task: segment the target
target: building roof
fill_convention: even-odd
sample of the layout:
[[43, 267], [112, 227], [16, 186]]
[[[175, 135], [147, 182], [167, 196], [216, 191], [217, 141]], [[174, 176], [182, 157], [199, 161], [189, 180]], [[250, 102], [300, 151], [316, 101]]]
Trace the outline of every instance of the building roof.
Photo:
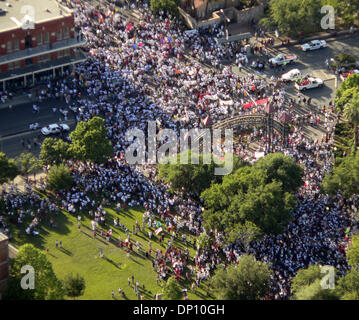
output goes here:
[[[66, 7], [55, 0], [0, 0], [0, 9], [1, 9], [7, 12], [5, 14], [0, 10], [0, 32], [2, 32], [23, 27], [23, 23], [26, 21], [32, 20], [36, 23], [46, 22], [46, 21], [68, 16], [72, 15], [72, 10]], [[31, 16], [33, 17], [31, 20]]]

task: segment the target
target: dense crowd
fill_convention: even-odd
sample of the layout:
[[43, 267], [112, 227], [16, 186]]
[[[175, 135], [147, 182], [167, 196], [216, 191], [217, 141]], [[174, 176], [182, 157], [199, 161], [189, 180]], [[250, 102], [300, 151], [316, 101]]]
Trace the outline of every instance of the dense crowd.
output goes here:
[[[210, 249], [196, 247], [195, 268], [189, 267], [189, 252], [174, 247], [173, 240], [179, 236], [184, 245], [195, 245], [190, 236], [180, 235], [182, 230], [188, 230], [194, 239], [203, 232], [201, 213], [205, 210], [202, 204], [183, 194], [172, 195], [167, 192], [168, 186], [156, 179], [156, 166], [128, 166], [122, 156], [129, 144], [124, 138], [127, 129], [138, 128], [146, 132], [147, 122], [152, 119], [162, 128], [204, 128], [208, 116], [213, 123], [235, 115], [261, 114], [265, 112], [265, 104], [242, 108], [254, 100], [267, 99], [273, 105], [273, 119], [280, 121], [283, 114], [288, 112], [291, 128], [287, 143], [282, 143], [282, 137], [276, 132], [273, 137], [273, 151], [289, 155], [305, 167], [305, 184], [297, 195], [298, 203], [293, 213], [294, 220], [283, 234], [276, 236], [266, 236], [259, 241], [251, 243], [248, 253], [253, 253], [257, 259], [271, 264], [274, 274], [269, 299], [287, 299], [290, 295], [290, 281], [298, 269], [314, 264], [333, 265], [343, 274], [347, 269], [345, 254], [345, 231], [348, 226], [353, 227], [353, 218], [357, 201], [348, 202], [338, 194], [336, 201], [319, 193], [319, 185], [325, 173], [330, 171], [334, 155], [332, 150], [335, 121], [334, 108], [322, 108], [317, 112], [299, 113], [293, 106], [311, 104], [298, 94], [298, 101], [288, 97], [283, 84], [274, 77], [267, 80], [259, 79], [253, 75], [242, 77], [233, 73], [230, 67], [222, 67], [221, 61], [232, 58], [239, 64], [248, 65], [247, 44], [218, 44], [215, 40], [224, 35], [223, 27], [216, 27], [191, 36], [185, 34], [176, 19], [162, 14], [154, 16], [144, 3], [139, 10], [141, 15], [138, 23], [123, 18], [121, 14], [108, 7], [99, 9], [79, 1], [74, 5], [77, 30], [82, 32], [87, 40], [88, 60], [74, 68], [73, 77], [50, 81], [40, 96], [53, 95], [66, 103], [68, 110], [61, 110], [64, 117], [71, 110], [78, 121], [86, 121], [95, 115], [104, 116], [109, 137], [115, 149], [115, 157], [103, 165], [73, 161], [68, 162], [75, 181], [71, 191], [56, 193], [56, 199], [42, 199], [29, 186], [22, 194], [13, 188], [3, 189], [6, 216], [0, 216], [0, 228], [7, 230], [7, 222], [21, 224], [26, 216], [31, 216], [31, 222], [26, 228], [26, 233], [34, 234], [39, 223], [55, 214], [62, 208], [73, 214], [85, 212], [91, 217], [94, 233], [97, 225], [109, 224], [103, 207], [109, 202], [116, 203], [119, 212], [123, 207], [144, 207], [142, 232], [148, 228], [149, 246], [145, 256], [152, 255], [151, 242], [152, 230], [157, 228], [159, 220], [165, 221], [165, 230], [171, 237], [162, 253], [158, 249], [154, 255], [153, 266], [161, 279], [173, 274], [176, 278], [196, 276], [193, 288], [210, 277], [210, 273], [222, 263], [227, 264], [239, 260], [244, 251], [237, 242], [223, 249], [223, 235], [217, 233]], [[255, 161], [255, 152], [268, 153], [268, 138], [263, 128], [242, 127], [234, 146], [236, 155], [245, 160]], [[307, 125], [323, 126], [326, 132], [321, 139], [314, 140], [305, 136], [302, 128]], [[112, 225], [125, 228], [126, 240], [119, 239], [120, 246], [132, 244], [130, 232], [117, 219]], [[132, 233], [142, 228], [137, 222]], [[45, 188], [46, 182], [40, 181], [40, 188]], [[253, 141], [256, 147], [247, 148]]]

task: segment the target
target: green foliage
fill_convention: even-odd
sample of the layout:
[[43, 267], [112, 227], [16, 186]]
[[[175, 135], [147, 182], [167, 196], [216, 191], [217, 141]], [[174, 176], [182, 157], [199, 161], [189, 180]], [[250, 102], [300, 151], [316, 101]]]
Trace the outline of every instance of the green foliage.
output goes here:
[[42, 142], [41, 149], [39, 157], [42, 162], [46, 165], [51, 165], [55, 164], [58, 165], [66, 160], [70, 159], [71, 157], [69, 150], [70, 145], [66, 142], [61, 139], [47, 138]]
[[354, 155], [350, 155], [344, 158], [338, 166], [334, 167], [332, 173], [326, 175], [323, 180], [322, 185], [322, 190], [327, 193], [333, 195], [337, 193], [337, 191], [341, 190], [346, 198], [348, 198], [354, 194], [359, 194], [359, 152]]
[[203, 156], [199, 154], [199, 164], [191, 164], [191, 150], [185, 151], [188, 156], [188, 164], [181, 164], [180, 157], [181, 159], [181, 154], [176, 155], [177, 159], [175, 164], [167, 163], [169, 164], [159, 164], [159, 178], [164, 179], [167, 183], [171, 185], [171, 190], [176, 191], [183, 191], [187, 193], [192, 193], [199, 195], [204, 190], [210, 187], [212, 181], [220, 182], [223, 176], [216, 176], [214, 172], [216, 165], [213, 160], [213, 156], [211, 156], [211, 164], [203, 164]]
[[334, 289], [323, 289], [320, 283], [321, 279], [326, 275], [321, 272], [320, 267], [316, 265], [312, 265], [307, 268], [299, 270], [294, 278], [293, 277], [292, 283], [291, 290], [294, 295], [293, 298], [295, 300], [338, 300], [338, 295]]
[[21, 153], [21, 155], [16, 158], [15, 161], [19, 169], [20, 174], [22, 175], [26, 175], [37, 172], [38, 170], [42, 168], [41, 161], [40, 163], [39, 159], [34, 156], [30, 153]]
[[334, 289], [324, 289], [322, 288], [320, 283], [320, 279], [316, 279], [314, 282], [308, 285], [301, 287], [296, 293], [294, 297], [294, 300], [338, 300], [339, 298]]
[[107, 136], [107, 132], [104, 119], [98, 117], [94, 117], [87, 122], [82, 121], [77, 124], [76, 128], [70, 135], [71, 143], [69, 151], [76, 159], [84, 161], [91, 161], [97, 163], [105, 163], [109, 157], [113, 154], [113, 149], [112, 145]]
[[342, 82], [336, 93], [335, 103], [338, 110], [338, 111], [342, 111], [345, 105], [350, 102], [350, 100], [354, 97], [355, 93], [359, 90], [359, 74], [353, 74], [348, 76], [346, 80]]
[[172, 277], [168, 279], [165, 286], [163, 290], [163, 296], [165, 300], [180, 300], [183, 296], [183, 294], [176, 280]]
[[150, 4], [151, 9], [153, 12], [158, 14], [161, 10], [165, 12], [167, 12], [174, 16], [179, 16], [179, 9], [178, 11], [179, 0], [151, 0], [151, 6]]
[[247, 252], [248, 252], [250, 243], [255, 240], [259, 238], [262, 234], [261, 229], [256, 226], [255, 224], [250, 221], [246, 221], [242, 224], [237, 224], [232, 230], [231, 229], [227, 238], [227, 242], [230, 243], [237, 241], [243, 247], [241, 248]]
[[47, 177], [47, 181], [48, 187], [51, 190], [64, 190], [68, 189], [72, 186], [73, 182], [73, 178], [71, 174], [70, 169], [63, 164], [58, 165], [60, 166], [52, 166]]
[[271, 0], [269, 3], [269, 15], [268, 19], [261, 22], [268, 25], [270, 19], [274, 25], [278, 28], [279, 32], [290, 35], [296, 36], [301, 32], [308, 34], [319, 30], [322, 16], [320, 13], [320, 9], [322, 6], [322, 0], [293, 0], [289, 1], [285, 0]]
[[[10, 279], [9, 286], [4, 296], [4, 299], [13, 300], [60, 300], [64, 299], [64, 294], [65, 292], [63, 288], [62, 283], [56, 276], [53, 270], [52, 266], [45, 253], [37, 249], [31, 244], [26, 244], [21, 246], [15, 259], [11, 261], [10, 272]], [[21, 274], [21, 268], [26, 265], [33, 266], [35, 273], [35, 289], [23, 290], [20, 286], [21, 280], [24, 274]]]
[[354, 235], [352, 238], [352, 242], [349, 247], [347, 254], [348, 262], [351, 267], [359, 270], [359, 235]]
[[197, 239], [197, 244], [201, 249], [210, 248], [211, 244], [211, 240], [209, 236], [205, 233], [201, 233]]
[[251, 222], [259, 229], [254, 232], [254, 236], [262, 232], [277, 234], [283, 232], [287, 224], [292, 218], [290, 211], [294, 208], [295, 203], [295, 199], [293, 195], [290, 191], [296, 190], [302, 182], [303, 168], [294, 164], [292, 159], [283, 155], [271, 155], [271, 156], [252, 166], [246, 166], [239, 169], [230, 175], [224, 176], [223, 180], [221, 184], [213, 183], [211, 187], [203, 192], [201, 196], [204, 200], [206, 209], [204, 216], [206, 227], [226, 232], [233, 240], [236, 230], [242, 230], [241, 227], [247, 220]]
[[213, 293], [218, 300], [255, 300], [264, 299], [267, 294], [269, 293], [271, 272], [269, 266], [260, 261], [256, 261], [252, 255], [245, 255], [240, 258], [238, 265], [231, 265], [225, 269], [217, 269], [214, 275], [211, 279], [210, 282]]
[[356, 152], [356, 148], [358, 145], [358, 136], [359, 116], [359, 93], [357, 90], [353, 95], [350, 101], [349, 101], [344, 105], [344, 109], [343, 112], [345, 117], [354, 128], [354, 152]]
[[340, 296], [341, 301], [342, 300], [359, 300], [359, 270], [357, 269], [352, 269], [344, 276], [340, 278], [338, 282], [337, 291]]
[[71, 274], [67, 275], [64, 280], [64, 287], [66, 291], [66, 294], [68, 297], [75, 298], [83, 295], [86, 287], [85, 283], [85, 279], [82, 277], [77, 273], [75, 277], [73, 274]]
[[281, 182], [284, 190], [295, 193], [304, 182], [302, 178], [304, 175], [304, 168], [300, 165], [296, 164], [291, 158], [280, 153], [272, 153], [263, 158], [259, 159], [254, 165], [255, 168], [259, 170], [264, 172], [266, 178], [265, 182], [268, 183], [272, 182], [275, 180]]
[[5, 154], [0, 152], [0, 184], [2, 184], [14, 179], [19, 173], [18, 167], [13, 159], [8, 159]]

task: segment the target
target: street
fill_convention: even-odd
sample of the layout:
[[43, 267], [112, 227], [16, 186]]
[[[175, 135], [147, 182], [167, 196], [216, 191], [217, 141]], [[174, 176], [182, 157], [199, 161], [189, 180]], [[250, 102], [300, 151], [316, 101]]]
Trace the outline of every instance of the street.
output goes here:
[[[48, 99], [41, 103], [34, 103], [41, 108], [38, 113], [34, 113], [32, 106], [33, 104], [29, 102], [14, 106], [11, 110], [8, 108], [0, 108], [0, 152], [5, 152], [8, 157], [15, 157], [23, 152], [28, 151], [27, 146], [28, 140], [32, 145], [31, 152], [37, 156], [41, 148], [37, 147], [35, 149], [33, 142], [35, 137], [39, 137], [38, 141], [42, 142], [45, 137], [40, 132], [41, 128], [52, 123], [59, 123], [61, 117], [61, 123], [67, 123], [72, 131], [75, 126], [75, 119], [73, 113], [69, 110], [68, 117], [68, 121], [63, 121], [63, 116], [59, 111], [59, 107], [65, 107], [66, 105], [65, 101], [54, 99]], [[39, 126], [37, 130], [30, 130], [29, 125], [37, 122]], [[25, 148], [22, 147], [21, 139], [25, 139]], [[54, 107], [58, 108], [54, 114], [52, 109]]]

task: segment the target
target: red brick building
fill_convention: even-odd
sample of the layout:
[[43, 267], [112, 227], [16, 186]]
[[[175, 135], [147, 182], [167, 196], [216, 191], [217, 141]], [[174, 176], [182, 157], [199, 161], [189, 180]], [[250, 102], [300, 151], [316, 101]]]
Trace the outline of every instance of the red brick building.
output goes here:
[[0, 233], [0, 298], [1, 300], [1, 295], [5, 287], [9, 274], [9, 254], [8, 243], [8, 239], [4, 234]]
[[84, 38], [76, 32], [74, 25], [74, 16], [73, 11], [56, 0], [6, 0], [6, 2], [0, 1], [0, 90], [5, 90], [10, 88], [35, 85], [45, 77], [54, 77], [63, 73], [64, 69], [70, 67], [75, 64], [86, 60], [86, 55], [81, 51], [80, 47], [85, 44]]

